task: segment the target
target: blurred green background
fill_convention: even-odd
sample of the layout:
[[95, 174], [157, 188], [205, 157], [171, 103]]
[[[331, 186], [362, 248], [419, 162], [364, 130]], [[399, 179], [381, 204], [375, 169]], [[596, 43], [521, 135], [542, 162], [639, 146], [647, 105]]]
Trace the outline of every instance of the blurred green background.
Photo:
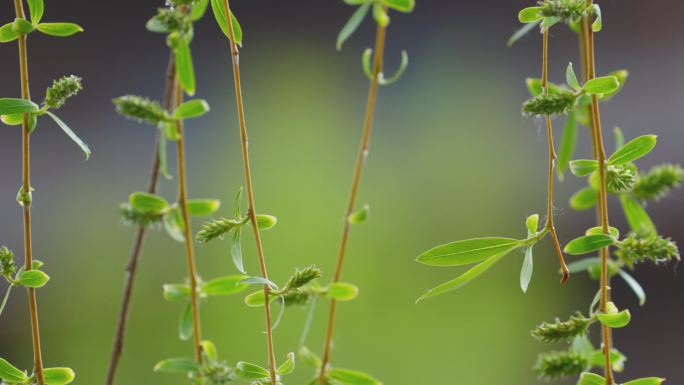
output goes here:
[[[359, 200], [372, 206], [368, 223], [354, 227], [343, 279], [361, 286], [358, 300], [340, 305], [333, 364], [368, 371], [387, 384], [464, 384], [535, 383], [536, 375], [530, 370], [543, 346], [530, 339], [529, 330], [541, 321], [588, 307], [596, 285], [582, 276], [560, 288], [556, 262], [547, 242], [536, 251], [536, 273], [527, 296], [520, 291], [517, 279], [523, 254], [512, 254], [484, 276], [462, 290], [415, 305], [414, 300], [426, 289], [458, 275], [462, 270], [430, 268], [413, 263], [414, 256], [439, 243], [476, 236], [524, 236], [524, 218], [545, 208], [546, 138], [539, 122], [520, 117], [520, 105], [527, 96], [523, 78], [538, 75], [540, 44], [534, 33], [509, 50], [504, 42], [517, 27], [516, 12], [532, 1], [454, 2], [419, 0], [414, 15], [394, 15], [388, 34], [387, 73], [398, 64], [400, 49], [407, 49], [412, 62], [400, 83], [381, 89], [372, 148]], [[33, 137], [35, 253], [53, 279], [38, 295], [46, 365], [74, 367], [78, 384], [103, 383], [132, 233], [118, 218], [117, 203], [145, 187], [155, 129], [124, 120], [115, 114], [109, 100], [126, 92], [160, 98], [168, 53], [162, 36], [145, 32], [144, 25], [161, 1], [47, 1], [46, 21], [74, 21], [84, 26], [87, 33], [65, 40], [36, 36], [29, 39], [32, 92], [38, 101], [52, 78], [72, 73], [84, 76], [85, 91], [61, 110], [61, 115], [93, 149], [92, 159], [85, 163], [78, 149], [49, 122], [44, 120]], [[373, 25], [368, 21], [340, 53], [333, 48], [337, 31], [354, 10], [339, 1], [310, 0], [291, 2], [265, 0], [232, 4], [246, 31], [241, 59], [258, 210], [278, 216], [278, 227], [263, 234], [272, 280], [283, 282], [297, 265], [318, 264], [329, 281], [333, 269], [366, 97], [367, 82], [360, 68], [361, 51], [372, 43]], [[684, 5], [668, 1], [602, 1], [605, 31], [597, 36], [599, 73], [627, 67], [632, 73], [624, 92], [603, 109], [605, 126], [621, 125], [628, 138], [645, 133], [660, 134], [659, 150], [640, 163], [646, 166], [664, 161], [683, 162], [681, 120], [684, 40], [676, 23]], [[210, 16], [198, 24], [193, 48], [198, 79], [198, 96], [208, 100], [213, 112], [187, 124], [191, 198], [220, 198], [225, 204], [220, 214], [229, 214], [232, 197], [243, 181], [227, 44]], [[183, 377], [154, 374], [150, 368], [161, 358], [192, 355], [190, 345], [176, 339], [180, 305], [163, 301], [160, 286], [185, 277], [184, 249], [160, 231], [152, 231], [143, 254], [118, 384], [185, 384]], [[654, 374], [680, 383], [684, 286], [671, 268], [644, 267], [634, 275], [643, 280], [650, 299], [643, 310], [621, 282], [613, 287], [619, 303], [634, 310], [632, 327], [616, 333], [617, 346], [630, 357], [623, 379]], [[265, 342], [262, 310], [244, 307], [241, 296], [207, 301], [202, 308], [204, 336], [216, 342], [221, 356], [231, 362], [245, 360], [265, 364]], [[0, 241], [22, 255], [21, 215], [13, 199], [20, 182], [19, 130], [4, 126], [0, 132]], [[0, 320], [0, 355], [25, 368], [31, 365], [30, 335], [24, 293], [16, 290]], [[571, 212], [566, 200], [583, 182], [571, 177], [557, 187], [557, 224], [563, 242], [578, 236], [593, 220], [592, 214]], [[206, 279], [234, 273], [226, 241], [197, 247], [200, 274]], [[680, 194], [648, 208], [662, 232], [680, 242], [684, 200]], [[551, 79], [561, 82], [567, 61], [577, 61], [577, 45], [572, 34], [558, 27], [552, 39]], [[275, 334], [278, 359], [297, 349], [305, 310], [289, 309]], [[10, 97], [19, 96], [15, 45], [0, 45], [0, 94]], [[320, 353], [327, 305], [320, 306], [306, 345]], [[257, 272], [253, 240], [244, 238], [248, 271]], [[304, 384], [314, 371], [301, 364], [288, 383]], [[0, 4], [2, 23], [13, 20], [11, 3]], [[162, 194], [174, 199], [175, 181], [163, 181]], [[588, 156], [587, 137], [582, 135], [579, 155]], [[614, 223], [625, 226], [616, 205]]]

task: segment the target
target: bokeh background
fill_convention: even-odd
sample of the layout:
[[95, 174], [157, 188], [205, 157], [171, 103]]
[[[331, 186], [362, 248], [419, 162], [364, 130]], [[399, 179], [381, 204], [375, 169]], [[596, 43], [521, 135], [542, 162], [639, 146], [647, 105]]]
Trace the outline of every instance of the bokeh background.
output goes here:
[[[430, 268], [413, 263], [414, 256], [439, 243], [476, 236], [524, 236], [524, 216], [545, 210], [546, 139], [539, 122], [521, 117], [520, 104], [527, 96], [523, 78], [539, 74], [540, 42], [533, 34], [509, 49], [504, 42], [518, 26], [516, 13], [532, 1], [497, 1], [479, 2], [419, 0], [414, 15], [393, 15], [388, 35], [387, 72], [397, 65], [401, 49], [407, 49], [412, 61], [401, 83], [381, 89], [371, 155], [359, 200], [372, 206], [372, 220], [354, 228], [343, 278], [361, 286], [361, 297], [340, 307], [334, 354], [335, 365], [368, 371], [388, 384], [459, 384], [536, 383], [532, 370], [537, 352], [548, 349], [529, 338], [529, 330], [540, 321], [588, 307], [596, 285], [582, 275], [561, 288], [548, 241], [536, 251], [536, 272], [528, 295], [521, 292], [517, 281], [523, 254], [512, 254], [484, 276], [462, 290], [415, 305], [414, 300], [426, 289], [458, 275], [460, 270]], [[72, 365], [77, 372], [76, 384], [96, 384], [104, 381], [132, 231], [120, 222], [116, 205], [145, 186], [155, 129], [124, 120], [114, 113], [110, 99], [128, 92], [160, 98], [168, 52], [162, 36], [146, 32], [144, 24], [162, 1], [47, 1], [45, 21], [75, 21], [87, 31], [69, 40], [32, 35], [29, 44], [32, 91], [38, 101], [53, 78], [73, 73], [84, 77], [85, 90], [59, 113], [94, 150], [90, 161], [49, 121], [42, 121], [33, 138], [35, 254], [44, 261], [53, 281], [38, 293], [45, 361], [50, 366]], [[259, 0], [233, 3], [245, 31], [242, 65], [258, 207], [281, 218], [277, 227], [265, 234], [265, 246], [273, 280], [283, 281], [295, 267], [315, 262], [331, 277], [368, 86], [360, 67], [360, 52], [372, 43], [373, 25], [368, 20], [340, 53], [334, 49], [335, 34], [354, 10], [340, 1], [303, 0], [299, 1]], [[684, 5], [673, 1], [602, 0], [605, 30], [597, 35], [598, 73], [626, 67], [631, 75], [623, 93], [602, 108], [605, 127], [621, 126], [629, 139], [646, 132], [661, 135], [657, 150], [639, 163], [645, 167], [665, 161], [684, 163], [682, 126], [684, 41], [679, 24]], [[191, 197], [215, 197], [229, 203], [242, 181], [237, 126], [226, 42], [210, 15], [197, 25], [193, 47], [198, 78], [198, 95], [211, 103], [212, 113], [187, 125]], [[159, 230], [151, 234], [141, 262], [125, 354], [119, 376], [119, 384], [185, 384], [184, 378], [151, 373], [153, 363], [165, 357], [191, 355], [190, 346], [176, 338], [180, 305], [162, 300], [161, 284], [181, 281], [185, 274], [183, 249]], [[617, 346], [630, 357], [621, 380], [654, 375], [667, 377], [672, 385], [683, 382], [681, 320], [684, 314], [684, 284], [673, 267], [642, 266], [635, 273], [649, 293], [643, 309], [622, 282], [614, 283], [615, 299], [634, 313], [631, 327], [616, 332]], [[224, 359], [265, 363], [262, 310], [246, 308], [239, 297], [210, 300], [203, 305], [204, 336], [215, 341]], [[19, 130], [5, 126], [0, 131], [0, 241], [22, 254], [21, 215], [14, 199], [20, 180]], [[26, 368], [31, 364], [30, 336], [24, 292], [17, 290], [0, 320], [0, 355]], [[578, 236], [593, 220], [591, 213], [570, 211], [566, 200], [584, 182], [571, 177], [557, 187], [558, 226], [563, 242]], [[683, 192], [648, 208], [663, 233], [682, 243]], [[577, 61], [577, 43], [571, 33], [559, 27], [552, 32], [551, 79], [561, 82], [567, 61]], [[200, 273], [206, 278], [234, 273], [225, 242], [198, 247]], [[278, 357], [297, 349], [305, 311], [292, 308], [275, 334]], [[0, 94], [10, 97], [19, 96], [16, 44], [0, 45]], [[320, 352], [326, 306], [321, 306], [306, 344]], [[248, 270], [257, 271], [251, 237], [244, 240]], [[302, 365], [288, 382], [304, 384], [314, 371]], [[14, 19], [11, 1], [0, 4], [2, 23]], [[164, 181], [161, 193], [173, 200], [175, 181]], [[612, 201], [613, 222], [625, 228], [619, 209]], [[587, 136], [582, 132], [579, 155], [588, 156]]]

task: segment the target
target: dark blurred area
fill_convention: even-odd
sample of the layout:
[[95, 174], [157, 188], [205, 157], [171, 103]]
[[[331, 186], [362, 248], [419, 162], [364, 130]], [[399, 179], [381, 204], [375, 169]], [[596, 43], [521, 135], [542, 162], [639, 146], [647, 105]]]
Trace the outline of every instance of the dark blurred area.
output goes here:
[[[344, 279], [362, 287], [359, 299], [340, 308], [333, 361], [338, 365], [370, 372], [387, 384], [461, 384], [535, 383], [535, 353], [550, 349], [532, 340], [528, 331], [541, 321], [587, 309], [597, 285], [582, 274], [560, 288], [555, 259], [547, 242], [536, 252], [535, 273], [528, 295], [522, 295], [517, 282], [523, 255], [513, 254], [472, 284], [458, 291], [414, 306], [422, 291], [459, 275], [459, 269], [432, 269], [412, 262], [417, 254], [439, 243], [479, 236], [524, 236], [524, 216], [545, 210], [546, 138], [539, 122], [520, 116], [520, 105], [528, 96], [523, 79], [539, 75], [541, 42], [533, 32], [509, 49], [505, 41], [518, 28], [517, 11], [532, 1], [479, 2], [419, 0], [413, 15], [393, 14], [388, 33], [387, 72], [392, 72], [405, 48], [412, 62], [400, 83], [381, 90], [371, 155], [360, 198], [372, 206], [371, 221], [354, 229]], [[49, 366], [71, 366], [77, 371], [76, 385], [103, 382], [132, 230], [120, 222], [116, 206], [132, 192], [145, 188], [155, 129], [124, 120], [115, 114], [110, 99], [130, 92], [161, 99], [168, 52], [163, 36], [146, 32], [144, 25], [162, 1], [122, 1], [46, 0], [45, 21], [72, 21], [84, 26], [86, 32], [65, 40], [32, 34], [29, 40], [29, 62], [33, 99], [39, 101], [53, 78], [73, 73], [83, 77], [85, 90], [60, 111], [60, 115], [94, 149], [91, 160], [84, 162], [81, 153], [50, 121], [41, 121], [33, 137], [35, 251], [53, 280], [38, 292], [45, 357]], [[372, 44], [373, 24], [368, 20], [339, 53], [335, 49], [336, 34], [354, 10], [340, 1], [231, 1], [245, 32], [241, 61], [259, 207], [281, 220], [266, 236], [266, 249], [274, 281], [285, 280], [295, 266], [316, 263], [331, 276], [368, 86], [360, 66], [362, 50]], [[647, 133], [660, 135], [656, 150], [638, 163], [644, 169], [663, 162], [683, 163], [684, 39], [680, 29], [684, 3], [662, 0], [601, 1], [605, 29], [596, 36], [598, 74], [625, 68], [631, 72], [623, 93], [601, 107], [609, 149], [613, 146], [610, 127], [620, 126], [628, 139]], [[191, 197], [219, 197], [225, 204], [220, 214], [228, 215], [232, 197], [243, 181], [227, 43], [210, 14], [196, 25], [193, 52], [198, 79], [197, 94], [212, 106], [212, 113], [187, 125]], [[646, 376], [666, 377], [669, 384], [684, 383], [681, 324], [684, 313], [684, 284], [676, 267], [639, 266], [634, 275], [646, 289], [648, 300], [642, 308], [623, 281], [616, 281], [612, 291], [618, 306], [632, 309], [632, 324], [615, 332], [616, 346], [630, 358], [620, 381]], [[162, 300], [161, 284], [182, 281], [185, 271], [182, 248], [160, 231], [152, 233], [143, 255], [127, 345], [119, 378], [119, 384], [185, 384], [185, 378], [152, 373], [153, 364], [164, 357], [190, 355], [190, 346], [175, 337], [180, 306]], [[245, 307], [240, 297], [209, 301], [202, 307], [206, 337], [216, 341], [222, 358], [265, 363], [262, 312]], [[0, 241], [22, 255], [21, 215], [14, 198], [20, 183], [20, 135], [16, 127], [0, 128]], [[32, 360], [25, 294], [17, 289], [0, 319], [0, 356], [28, 368]], [[557, 226], [563, 242], [580, 235], [594, 220], [591, 212], [572, 212], [567, 199], [586, 182], [570, 176], [557, 186]], [[660, 232], [683, 245], [684, 191], [647, 207]], [[550, 80], [562, 82], [567, 61], [578, 62], [578, 45], [572, 32], [554, 27], [551, 43]], [[0, 45], [0, 97], [19, 97], [16, 43]], [[198, 247], [200, 270], [206, 277], [233, 274], [226, 243]], [[305, 311], [289, 310], [275, 335], [279, 358], [296, 349]], [[320, 306], [307, 344], [317, 352], [321, 348], [326, 306]], [[14, 20], [12, 2], [0, 2], [0, 24]], [[302, 364], [289, 381], [304, 384], [314, 372]], [[257, 271], [251, 238], [244, 239], [248, 268]], [[618, 203], [611, 204], [612, 223], [627, 231]], [[589, 157], [588, 137], [582, 130], [577, 157]], [[162, 194], [175, 198], [175, 179], [162, 183]]]

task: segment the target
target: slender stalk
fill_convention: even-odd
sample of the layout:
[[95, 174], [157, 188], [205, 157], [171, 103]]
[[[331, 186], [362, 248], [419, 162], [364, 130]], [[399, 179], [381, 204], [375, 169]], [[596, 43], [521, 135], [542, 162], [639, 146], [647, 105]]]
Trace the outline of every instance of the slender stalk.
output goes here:
[[[178, 181], [178, 203], [180, 207], [183, 219], [184, 227], [183, 229], [185, 241], [185, 245], [190, 293], [191, 310], [193, 325], [193, 340], [195, 360], [200, 366], [202, 363], [202, 357], [201, 336], [199, 306], [199, 301], [197, 293], [198, 281], [194, 251], [192, 232], [192, 228], [188, 209], [187, 188], [186, 157], [185, 146], [184, 125], [182, 120], [177, 120], [177, 126], [178, 134], [177, 147]], [[180, 82], [177, 81], [175, 95], [175, 105], [176, 107], [182, 103], [183, 99], [183, 91]]]
[[[248, 215], [252, 225], [257, 250], [260, 269], [263, 278], [268, 279], [268, 275], [266, 263], [260, 231], [257, 222], [251, 170], [248, 146], [248, 136], [244, 108], [244, 102], [242, 93], [241, 80], [239, 61], [239, 50], [235, 40], [235, 33], [232, 21], [232, 12], [230, 8], [228, 0], [222, 0], [226, 11], [226, 15], [229, 35], [235, 94], [238, 114], [244, 171], [248, 204]], [[276, 364], [272, 331], [272, 327], [270, 303], [269, 297], [270, 293], [270, 288], [267, 284], [263, 286], [265, 301], [265, 317], [267, 341], [268, 359], [270, 378], [272, 384], [277, 384]]]
[[[569, 271], [564, 260], [563, 254], [555, 227], [554, 221], [553, 206], [554, 182], [554, 165], [557, 158], [553, 137], [553, 130], [551, 116], [547, 114], [545, 118], [546, 123], [549, 154], [548, 174], [547, 213], [547, 219], [546, 228], [548, 229], [553, 241], [555, 250], [557, 254], [562, 273], [561, 284], [567, 283], [570, 275]], [[543, 57], [541, 85], [544, 93], [548, 93], [548, 61], [549, 31], [546, 27], [543, 32]]]
[[[601, 225], [605, 234], [610, 234], [607, 200], [606, 177], [606, 173], [605, 164], [606, 156], [602, 130], [598, 96], [592, 94], [591, 107], [591, 116], [596, 155], [599, 166], [600, 185], [599, 202]], [[589, 81], [595, 77], [596, 73], [595, 68], [595, 58], [594, 37], [593, 30], [591, 29], [589, 17], [588, 16], [583, 19], [582, 25], [586, 38], [587, 77]], [[609, 297], [610, 284], [608, 274], [608, 268], [609, 248], [600, 249], [601, 266], [600, 311], [605, 312]], [[614, 383], [610, 354], [612, 346], [612, 330], [608, 327], [602, 324], [602, 335], [604, 355], [605, 362], [604, 375], [607, 385], [613, 385]], [[591, 6], [594, 0], [586, 0], [587, 6]]]
[[[337, 282], [340, 280], [351, 227], [348, 217], [354, 212], [358, 190], [360, 185], [362, 174], [370, 148], [370, 142], [379, 84], [379, 78], [382, 73], [386, 34], [386, 27], [378, 25], [376, 32], [375, 53], [365, 115], [359, 152], [358, 153], [346, 212], [342, 235], [333, 282]], [[332, 298], [329, 311], [327, 330], [322, 361], [317, 384], [323, 385], [325, 381], [325, 372], [330, 358], [336, 315], [337, 301]]]
[[[34, 288], [28, 288], [28, 298], [30, 317], [32, 336], [32, 341], [34, 360], [34, 373], [38, 385], [44, 385], [43, 363], [42, 359], [40, 333], [37, 304], [36, 292]], [[30, 149], [29, 114], [25, 113], [23, 118], [22, 131], [22, 190], [23, 194], [30, 194], [31, 188], [30, 178], [31, 174], [30, 161]], [[32, 270], [33, 259], [32, 248], [31, 202], [24, 200], [23, 207], [24, 247], [25, 259], [25, 263], [24, 267], [26, 271]], [[26, 35], [19, 35], [18, 42], [20, 71], [21, 91], [21, 95], [23, 99], [30, 100], [30, 95]], [[25, 15], [22, 0], [14, 0], [15, 11], [17, 19], [25, 19]]]
[[[106, 385], [114, 385], [116, 374], [123, 351], [130, 307], [138, 265], [147, 233], [147, 227], [142, 225], [137, 227], [135, 234], [132, 249], [125, 270], [125, 280], [122, 301], [120, 307], [114, 341], [107, 372]], [[174, 98], [174, 89], [176, 80], [175, 59], [175, 55], [171, 53], [168, 64], [166, 75], [164, 98], [164, 108], [169, 111], [172, 107], [172, 103]], [[154, 195], [158, 189], [160, 170], [159, 147], [160, 135], [164, 134], [158, 131], [153, 152], [153, 158], [147, 192]]]

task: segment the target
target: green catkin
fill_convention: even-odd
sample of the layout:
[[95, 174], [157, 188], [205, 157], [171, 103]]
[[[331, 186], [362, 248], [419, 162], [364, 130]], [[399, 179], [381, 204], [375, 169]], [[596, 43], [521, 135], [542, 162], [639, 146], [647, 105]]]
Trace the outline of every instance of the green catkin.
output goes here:
[[[177, 9], [159, 8], [157, 14], [152, 19], [156, 25], [155, 27], [164, 31], [180, 31], [184, 33], [188, 31], [192, 26], [191, 22], [187, 18], [186, 16]], [[152, 21], [147, 23], [149, 27]]]
[[242, 223], [240, 221], [223, 218], [208, 221], [203, 224], [202, 228], [196, 235], [196, 240], [201, 243], [205, 243], [213, 240], [221, 238], [227, 233], [236, 227], [241, 226]]
[[163, 220], [164, 214], [158, 214], [150, 212], [142, 212], [137, 210], [128, 203], [122, 203], [119, 207], [121, 217], [126, 224], [134, 224], [142, 226], [149, 226], [153, 224], [161, 222]]
[[68, 99], [78, 94], [79, 91], [82, 90], [81, 78], [74, 75], [69, 75], [53, 81], [53, 84], [46, 90], [45, 105], [52, 109], [57, 109], [64, 105], [67, 100]]
[[587, 8], [585, 0], [549, 0], [539, 3], [541, 10], [540, 12], [543, 17], [554, 17], [558, 18], [563, 22], [569, 24], [577, 21], [581, 18], [586, 15]]
[[588, 359], [582, 354], [572, 351], [559, 351], [540, 354], [537, 362], [534, 368], [542, 379], [553, 380], [572, 376], [576, 376], [583, 372], [589, 365]]
[[9, 277], [13, 275], [16, 271], [16, 267], [14, 261], [14, 256], [13, 252], [3, 245], [0, 249], [0, 275], [5, 277]]
[[294, 274], [290, 277], [285, 285], [285, 290], [289, 290], [298, 289], [306, 285], [316, 279], [321, 277], [322, 273], [320, 269], [312, 265], [296, 270]]
[[167, 119], [167, 115], [159, 102], [143, 97], [132, 95], [128, 95], [112, 99], [118, 113], [125, 117], [141, 122], [145, 122], [156, 125]]
[[545, 322], [532, 330], [532, 336], [538, 340], [545, 343], [554, 343], [562, 341], [568, 341], [578, 336], [583, 336], [587, 334], [589, 325], [594, 322], [592, 319], [584, 317], [579, 311], [576, 315], [571, 316], [568, 321], [561, 321], [558, 319], [553, 323]]
[[632, 190], [637, 180], [636, 173], [634, 167], [629, 165], [619, 165], [615, 166], [611, 165], [606, 168], [606, 187], [609, 193], [614, 194], [619, 194], [629, 192]]
[[684, 170], [681, 166], [672, 164], [663, 164], [652, 168], [648, 173], [640, 173], [634, 186], [632, 193], [636, 198], [644, 200], [652, 200], [657, 201], [667, 196], [672, 189], [679, 187], [684, 177]]
[[571, 92], [566, 91], [562, 91], [557, 93], [542, 94], [525, 102], [522, 109], [523, 114], [527, 116], [535, 116], [556, 115], [565, 114], [575, 106], [577, 99], [576, 95]]
[[629, 236], [619, 243], [618, 248], [615, 253], [618, 258], [631, 267], [636, 263], [642, 262], [649, 260], [655, 263], [660, 263], [670, 261], [674, 259], [679, 260], [680, 256], [677, 244], [669, 238], [664, 238], [658, 235], [650, 235], [643, 237], [631, 233]]

